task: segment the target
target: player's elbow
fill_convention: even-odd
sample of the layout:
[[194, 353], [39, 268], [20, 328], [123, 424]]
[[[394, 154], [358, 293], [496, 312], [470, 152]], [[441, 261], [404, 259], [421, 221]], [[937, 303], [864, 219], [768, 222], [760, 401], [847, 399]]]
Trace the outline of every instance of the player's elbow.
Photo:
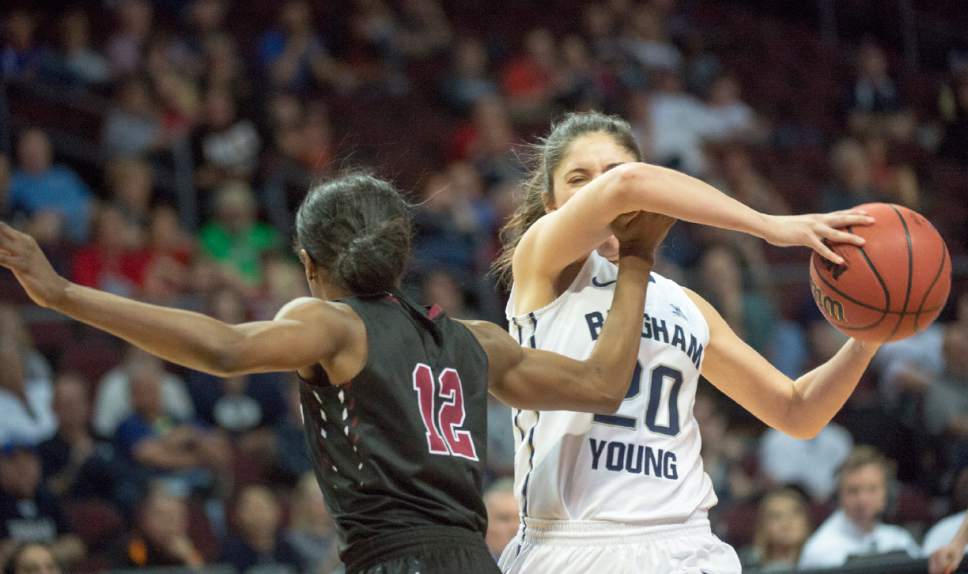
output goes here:
[[814, 420], [800, 415], [795, 410], [787, 415], [783, 420], [782, 424], [777, 426], [777, 429], [794, 438], [800, 440], [810, 440], [816, 437], [826, 425], [826, 422]]
[[615, 167], [608, 173], [616, 179], [614, 185], [609, 186], [606, 198], [615, 206], [615, 210], [621, 213], [642, 208], [650, 202], [648, 197], [655, 185], [661, 174], [660, 168], [643, 163], [638, 162], [624, 164]]
[[611, 378], [604, 372], [598, 369], [592, 368], [593, 373], [587, 380], [595, 381], [593, 387], [589, 390], [587, 403], [593, 410], [597, 414], [614, 414], [620, 407], [625, 398], [626, 389], [622, 388], [615, 388], [615, 385], [610, 385]]

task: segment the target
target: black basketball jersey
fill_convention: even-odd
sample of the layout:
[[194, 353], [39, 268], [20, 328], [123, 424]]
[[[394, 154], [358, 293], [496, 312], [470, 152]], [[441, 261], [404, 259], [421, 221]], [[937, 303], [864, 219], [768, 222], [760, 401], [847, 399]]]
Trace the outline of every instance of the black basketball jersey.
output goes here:
[[345, 561], [356, 545], [374, 536], [427, 526], [451, 526], [482, 535], [486, 532], [486, 511], [481, 498], [483, 465], [486, 459], [487, 359], [483, 348], [467, 328], [434, 309], [428, 312], [413, 305], [401, 296], [389, 295], [373, 298], [352, 298], [344, 300], [360, 317], [366, 326], [368, 352], [365, 368], [348, 383], [331, 386], [320, 368], [314, 381], [301, 381], [301, 403], [310, 452], [323, 493], [341, 536], [341, 553]]

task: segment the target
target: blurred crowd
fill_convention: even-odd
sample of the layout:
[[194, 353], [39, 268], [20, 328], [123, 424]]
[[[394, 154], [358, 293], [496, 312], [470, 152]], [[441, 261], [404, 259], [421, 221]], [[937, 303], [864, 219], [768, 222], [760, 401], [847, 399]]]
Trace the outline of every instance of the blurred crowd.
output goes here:
[[[270, 318], [283, 303], [307, 293], [303, 273], [290, 247], [292, 212], [310, 183], [349, 166], [369, 166], [400, 181], [415, 204], [417, 237], [407, 288], [456, 317], [503, 321], [503, 296], [486, 272], [499, 248], [499, 230], [518, 199], [517, 186], [530, 158], [527, 145], [565, 110], [599, 109], [628, 118], [647, 159], [700, 177], [756, 209], [773, 214], [841, 209], [872, 201], [890, 201], [918, 209], [938, 225], [955, 257], [967, 252], [968, 58], [953, 52], [946, 68], [901, 72], [896, 54], [870, 36], [834, 47], [822, 43], [818, 31], [706, 0], [558, 2], [555, 11], [525, 2], [502, 17], [433, 0], [355, 0], [336, 6], [295, 0], [259, 7], [224, 0], [116, 0], [55, 10], [17, 1], [3, 9], [0, 65], [12, 111], [13, 139], [0, 153], [0, 216], [36, 236], [59, 272], [79, 283], [139, 299], [199, 310], [229, 322]], [[67, 571], [226, 564], [240, 572], [337, 572], [336, 540], [306, 456], [294, 380], [284, 374], [221, 379], [175, 367], [80, 326], [31, 310], [6, 274], [0, 286], [0, 445], [0, 562], [57, 559]], [[896, 552], [914, 557], [945, 542], [952, 520], [929, 533], [931, 525], [968, 507], [968, 289], [958, 282], [941, 322], [909, 340], [885, 346], [844, 411], [815, 440], [799, 441], [765, 428], [706, 385], [694, 405], [703, 433], [703, 459], [721, 501], [712, 516], [715, 532], [738, 548], [749, 566], [837, 565], [853, 554]], [[679, 224], [667, 240], [658, 271], [704, 294], [744, 339], [790, 376], [799, 376], [833, 354], [844, 339], [814, 309], [800, 253], [778, 250], [733, 233]], [[510, 413], [495, 400], [489, 410], [488, 543], [497, 554], [517, 529]], [[102, 102], [95, 129], [79, 135], [98, 159], [78, 159], [73, 118], [50, 112], [41, 94], [51, 92]], [[192, 215], [166, 173], [183, 155], [191, 162]], [[359, 132], [375, 141], [350, 144]]]

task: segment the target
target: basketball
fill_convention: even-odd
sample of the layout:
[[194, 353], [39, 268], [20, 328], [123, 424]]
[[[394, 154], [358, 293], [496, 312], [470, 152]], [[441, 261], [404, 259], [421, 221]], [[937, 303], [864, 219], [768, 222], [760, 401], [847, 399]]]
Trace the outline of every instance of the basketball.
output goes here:
[[901, 339], [923, 330], [937, 318], [946, 302], [951, 287], [951, 262], [945, 242], [932, 224], [919, 213], [899, 205], [872, 202], [858, 207], [875, 218], [875, 224], [848, 229], [867, 240], [863, 247], [841, 244], [832, 248], [845, 259], [845, 264], [837, 265], [813, 252], [810, 264], [811, 289], [816, 304], [829, 322], [847, 336], [866, 341], [885, 342]]

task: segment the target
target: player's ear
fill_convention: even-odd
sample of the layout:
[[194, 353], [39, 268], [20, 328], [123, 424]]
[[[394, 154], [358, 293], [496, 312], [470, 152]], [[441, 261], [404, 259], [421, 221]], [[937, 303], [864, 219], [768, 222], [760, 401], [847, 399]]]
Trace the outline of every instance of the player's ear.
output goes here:
[[298, 251], [298, 256], [304, 267], [307, 280], [311, 283], [315, 281], [318, 275], [318, 268], [316, 264], [312, 259], [304, 248], [300, 248]]

